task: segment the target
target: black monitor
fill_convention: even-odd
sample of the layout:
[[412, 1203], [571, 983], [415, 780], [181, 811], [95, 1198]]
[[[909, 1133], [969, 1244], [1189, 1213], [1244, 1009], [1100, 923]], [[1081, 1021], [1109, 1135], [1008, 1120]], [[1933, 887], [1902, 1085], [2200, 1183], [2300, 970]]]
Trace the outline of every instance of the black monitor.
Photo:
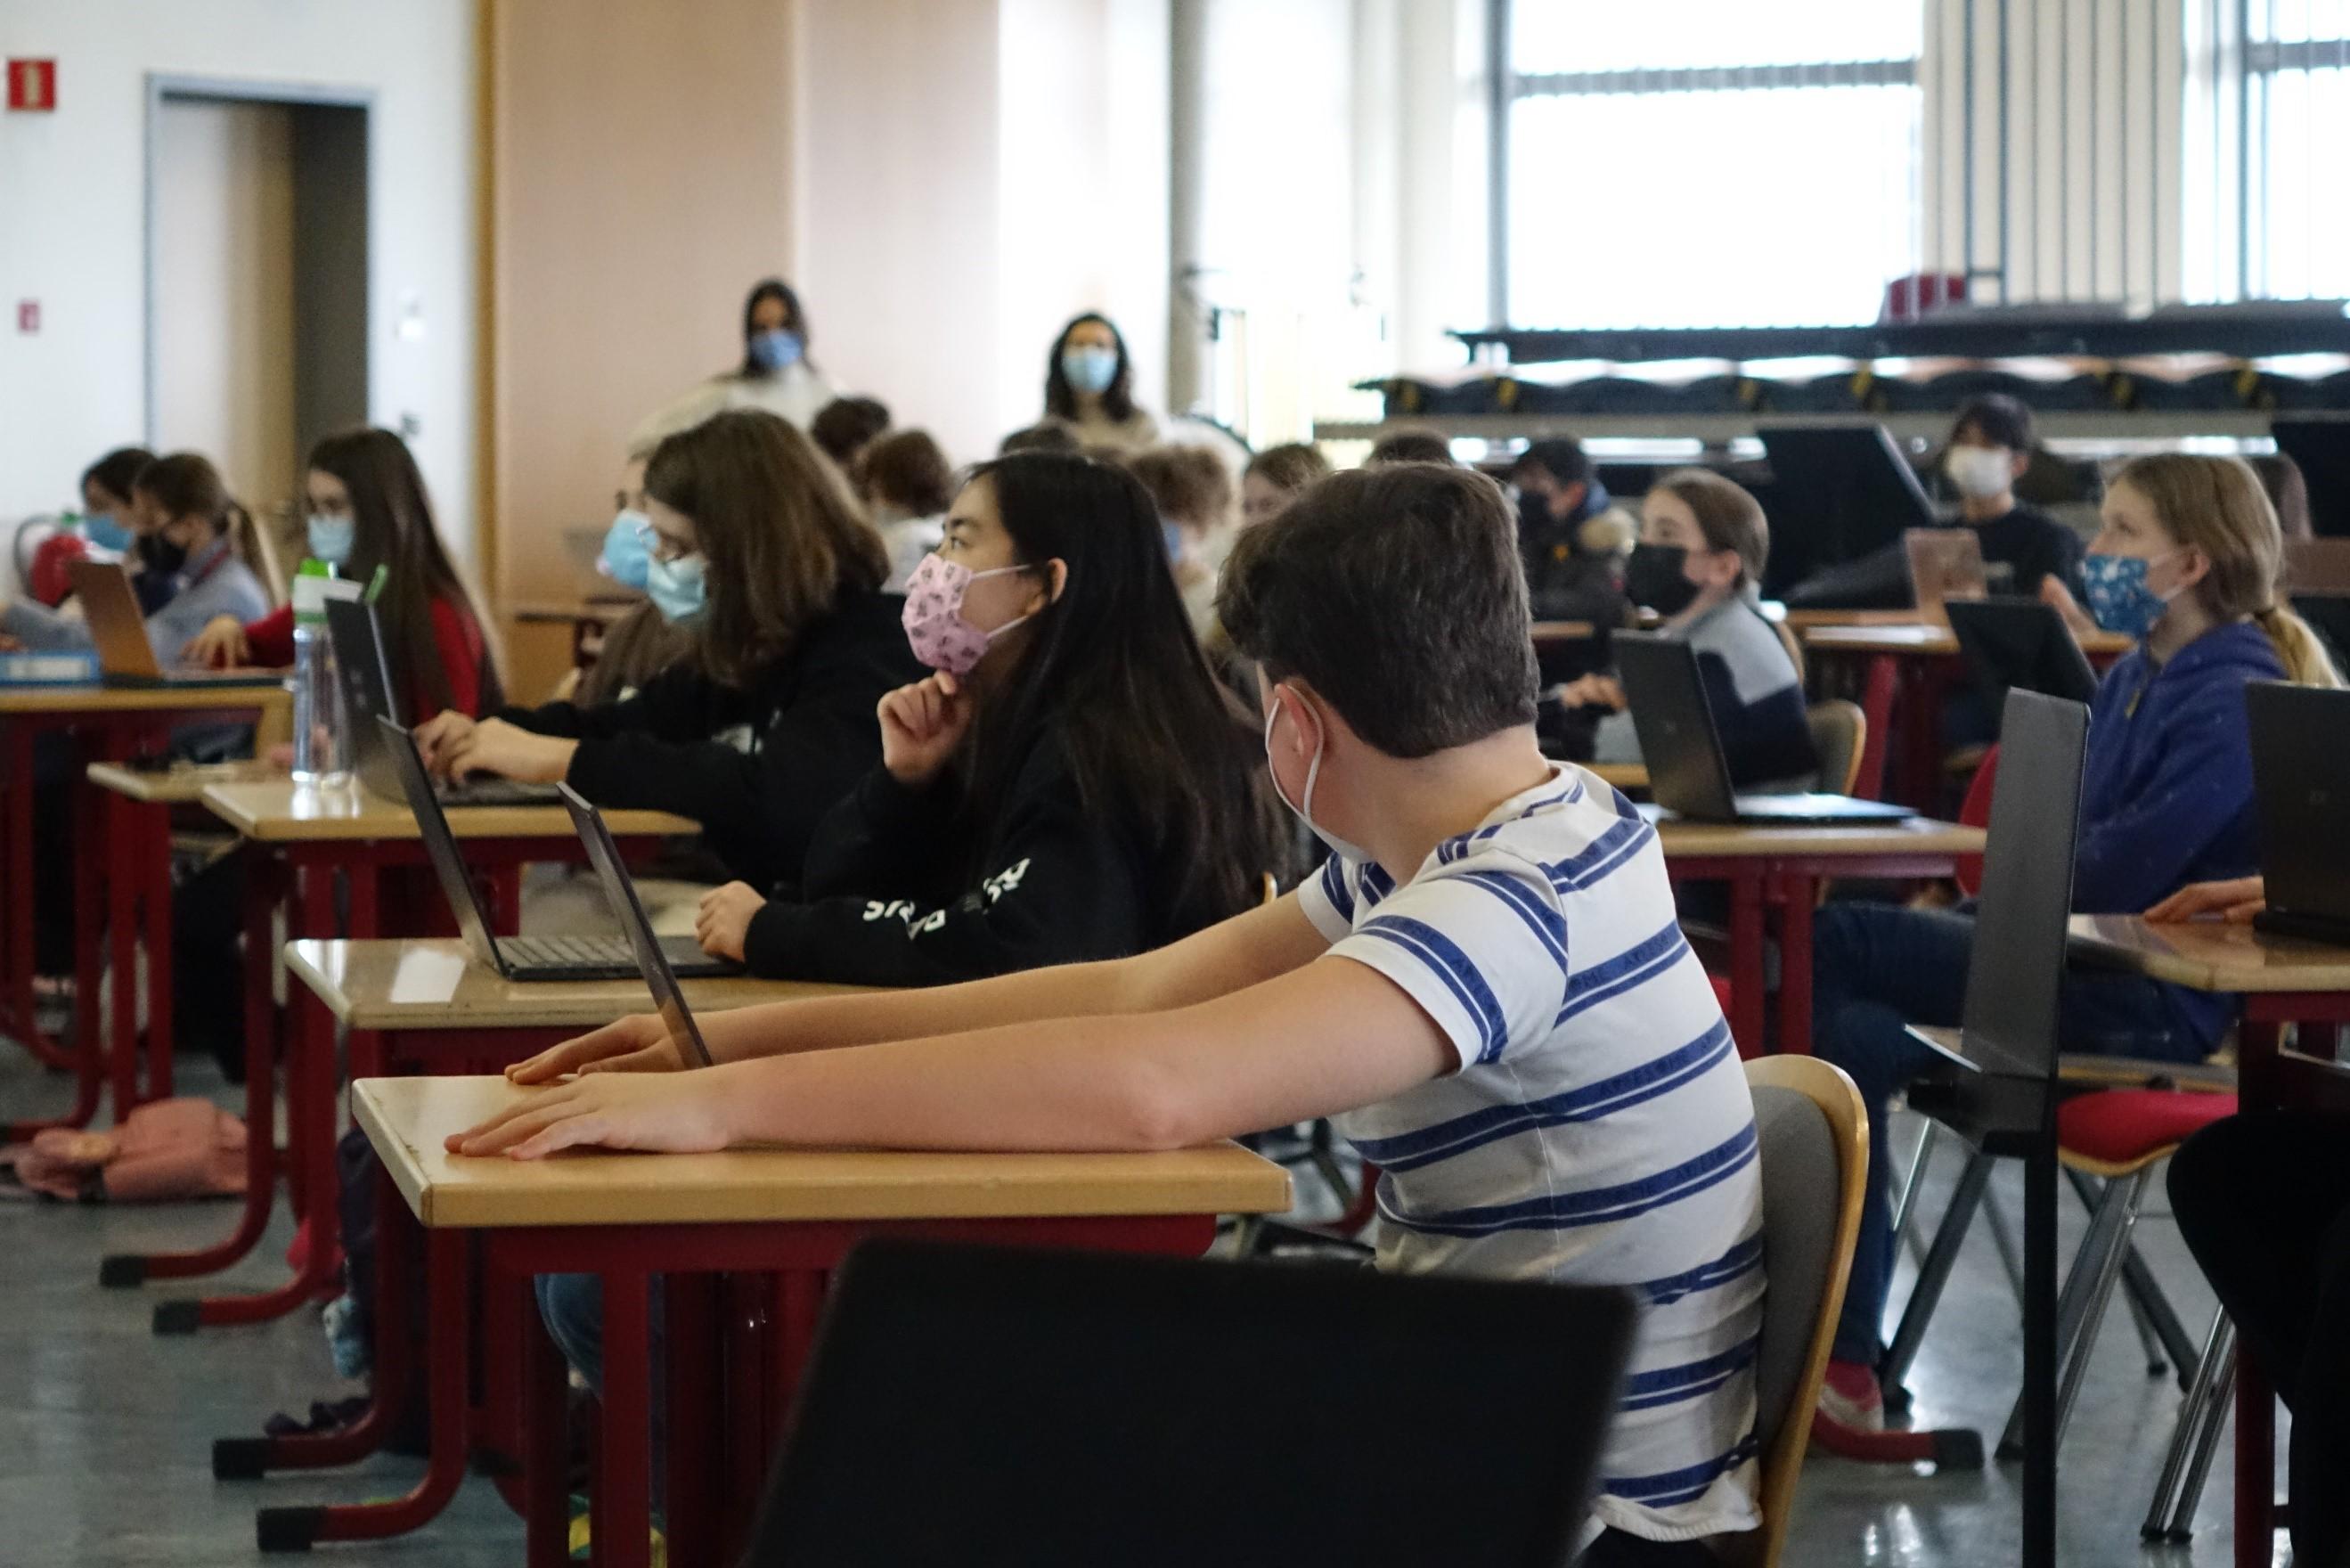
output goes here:
[[2278, 452], [2292, 459], [2303, 474], [2307, 488], [2313, 532], [2319, 536], [2350, 537], [2350, 421], [2334, 419], [2276, 419], [2271, 424]]
[[[1758, 428], [1773, 472], [1770, 493], [1771, 550], [1763, 581], [1766, 596], [1777, 597], [1826, 568], [1845, 565], [1898, 545], [1907, 530], [1935, 526], [1935, 512], [1911, 466], [1881, 423], [1767, 425]], [[1887, 560], [1906, 603], [1906, 569], [1898, 549]]]

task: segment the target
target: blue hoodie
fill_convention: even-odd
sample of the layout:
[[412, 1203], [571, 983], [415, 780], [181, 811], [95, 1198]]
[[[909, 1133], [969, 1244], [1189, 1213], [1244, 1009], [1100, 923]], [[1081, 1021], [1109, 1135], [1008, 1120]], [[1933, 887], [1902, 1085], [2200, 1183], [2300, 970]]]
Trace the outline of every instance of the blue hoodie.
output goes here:
[[[2092, 707], [2073, 906], [2082, 913], [2138, 913], [2189, 883], [2250, 876], [2259, 869], [2256, 818], [2244, 688], [2251, 682], [2285, 679], [2274, 645], [2254, 623], [2238, 622], [2213, 628], [2158, 666], [2141, 647], [2117, 662], [2102, 681]], [[2234, 1012], [2234, 999], [2178, 991], [2173, 1001], [2208, 1043], [2215, 1044]]]

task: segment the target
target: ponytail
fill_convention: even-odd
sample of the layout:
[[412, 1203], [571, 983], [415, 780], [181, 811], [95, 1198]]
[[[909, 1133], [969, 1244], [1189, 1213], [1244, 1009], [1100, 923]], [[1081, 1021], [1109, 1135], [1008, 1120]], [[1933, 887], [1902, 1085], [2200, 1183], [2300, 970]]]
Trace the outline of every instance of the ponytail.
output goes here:
[[2252, 618], [2274, 646], [2290, 681], [2295, 684], [2339, 690], [2345, 683], [2342, 674], [2335, 668], [2324, 646], [2313, 628], [2295, 612], [2272, 605], [2253, 614]]

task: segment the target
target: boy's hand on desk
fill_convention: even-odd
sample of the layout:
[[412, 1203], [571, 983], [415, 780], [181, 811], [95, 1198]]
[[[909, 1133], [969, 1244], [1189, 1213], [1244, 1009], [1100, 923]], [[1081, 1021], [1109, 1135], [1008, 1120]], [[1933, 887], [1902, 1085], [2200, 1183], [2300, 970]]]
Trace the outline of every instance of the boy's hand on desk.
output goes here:
[[736, 881], [719, 887], [702, 896], [697, 912], [695, 936], [705, 953], [743, 962], [748, 928], [754, 915], [768, 901], [746, 883]]
[[1599, 674], [1588, 674], [1556, 688], [1554, 692], [1562, 703], [1569, 707], [1598, 707], [1620, 711], [1626, 705], [1626, 699], [1619, 682], [1613, 678]]
[[437, 776], [447, 774], [450, 756], [467, 738], [475, 726], [475, 721], [466, 714], [452, 710], [446, 710], [413, 728], [411, 733], [426, 768]]
[[2248, 923], [2265, 908], [2264, 878], [2253, 877], [2195, 884], [2180, 889], [2147, 910], [2144, 918], [2152, 922], [2178, 922], [2217, 911], [2227, 923]]
[[449, 1153], [533, 1159], [574, 1147], [671, 1153], [713, 1152], [726, 1147], [731, 1137], [726, 1116], [730, 1091], [725, 1081], [707, 1072], [658, 1075], [601, 1074], [538, 1091], [481, 1126], [446, 1139]]
[[969, 728], [974, 709], [972, 699], [954, 677], [942, 672], [886, 694], [878, 708], [885, 767], [900, 784], [917, 788], [928, 784], [950, 759]]
[[448, 752], [445, 773], [459, 780], [484, 773], [526, 783], [549, 784], [564, 780], [578, 742], [566, 738], [539, 735], [495, 719], [476, 722]]
[[572, 1074], [662, 1072], [685, 1070], [685, 1058], [657, 1013], [628, 1016], [585, 1035], [571, 1039], [505, 1070], [505, 1076], [514, 1083], [526, 1085], [548, 1084]]

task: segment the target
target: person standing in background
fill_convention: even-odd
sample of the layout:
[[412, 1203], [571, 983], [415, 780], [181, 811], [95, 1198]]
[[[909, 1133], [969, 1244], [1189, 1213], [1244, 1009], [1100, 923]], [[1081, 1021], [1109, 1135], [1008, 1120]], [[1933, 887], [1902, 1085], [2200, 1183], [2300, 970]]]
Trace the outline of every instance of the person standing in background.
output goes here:
[[943, 520], [954, 496], [953, 471], [943, 451], [928, 432], [919, 430], [895, 431], [872, 443], [862, 452], [855, 476], [870, 519], [889, 554], [890, 573], [883, 591], [901, 594], [913, 572], [943, 538]]
[[743, 350], [740, 366], [704, 382], [641, 423], [630, 436], [630, 447], [650, 446], [665, 437], [698, 426], [721, 411], [748, 408], [770, 411], [806, 432], [820, 411], [837, 399], [837, 390], [809, 358], [810, 330], [797, 294], [780, 278], [769, 277], [755, 285], [744, 302], [742, 326]]
[[1048, 360], [1045, 401], [1046, 417], [1070, 426], [1081, 447], [1134, 450], [1155, 444], [1159, 436], [1158, 421], [1134, 402], [1132, 363], [1122, 336], [1107, 317], [1089, 312], [1074, 317], [1059, 333]]

